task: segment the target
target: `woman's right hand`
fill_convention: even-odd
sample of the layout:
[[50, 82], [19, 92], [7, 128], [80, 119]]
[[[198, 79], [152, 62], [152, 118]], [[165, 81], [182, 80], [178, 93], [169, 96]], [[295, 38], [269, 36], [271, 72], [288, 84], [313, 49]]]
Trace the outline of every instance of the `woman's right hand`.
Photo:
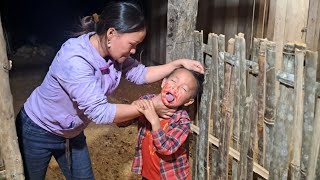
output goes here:
[[167, 119], [171, 117], [174, 113], [175, 111], [176, 113], [176, 109], [171, 109], [166, 106], [162, 103], [158, 101], [156, 101], [153, 99], [151, 99], [153, 103], [156, 113], [161, 117], [165, 119]]

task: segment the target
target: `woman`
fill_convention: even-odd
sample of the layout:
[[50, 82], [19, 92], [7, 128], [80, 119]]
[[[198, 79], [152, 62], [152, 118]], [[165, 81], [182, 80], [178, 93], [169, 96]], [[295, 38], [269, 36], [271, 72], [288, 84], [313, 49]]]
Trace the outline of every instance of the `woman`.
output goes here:
[[[199, 62], [185, 59], [176, 60], [164, 65], [146, 67], [129, 56], [135, 53], [137, 45], [142, 42], [146, 34], [146, 26], [142, 10], [136, 4], [127, 2], [115, 2], [108, 5], [101, 14], [96, 24], [93, 17], [85, 18], [83, 25], [84, 30], [83, 35], [66, 41], [56, 55], [42, 84], [36, 88], [27, 100], [17, 117], [16, 124], [20, 148], [24, 164], [26, 179], [44, 179], [50, 158], [54, 156], [67, 179], [94, 179], [90, 158], [83, 130], [91, 122], [98, 124], [104, 124], [117, 123], [138, 117], [140, 114], [134, 105], [112, 104], [107, 101], [107, 96], [117, 87], [122, 76], [132, 82], [139, 84], [150, 83], [160, 80], [172, 72], [175, 68], [183, 67], [203, 73], [203, 67]], [[155, 108], [158, 114], [164, 116], [170, 116], [175, 111], [156, 103]]]

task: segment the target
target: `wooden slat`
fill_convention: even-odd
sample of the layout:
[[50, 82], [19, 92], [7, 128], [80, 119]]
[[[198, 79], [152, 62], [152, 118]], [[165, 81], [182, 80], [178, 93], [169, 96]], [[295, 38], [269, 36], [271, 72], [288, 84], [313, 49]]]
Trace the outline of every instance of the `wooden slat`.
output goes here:
[[[210, 33], [208, 38], [208, 42], [211, 42], [212, 46], [211, 51], [213, 63], [213, 65], [212, 63], [213, 69], [211, 78], [213, 79], [213, 84], [212, 89], [213, 87], [212, 103], [211, 112], [213, 115], [213, 129], [209, 131], [212, 132], [214, 136], [220, 139], [221, 137], [221, 93], [220, 88], [219, 67], [219, 57], [218, 59], [219, 54], [218, 37], [216, 34]], [[211, 174], [215, 176], [217, 173], [217, 164], [219, 157], [219, 150], [214, 146], [212, 149], [212, 159]]]
[[[319, 177], [316, 178], [317, 163], [318, 159], [320, 142], [319, 140], [320, 134], [319, 128], [320, 130], [320, 98], [317, 98], [317, 104], [315, 112], [315, 114], [314, 129], [318, 129], [314, 131], [313, 131], [311, 148], [309, 165], [307, 175], [307, 179], [313, 180], [314, 179], [318, 179]], [[319, 167], [318, 168], [319, 170]]]
[[290, 176], [292, 180], [298, 180], [301, 178], [300, 175], [300, 168], [301, 148], [302, 140], [303, 118], [303, 77], [304, 53], [303, 51], [296, 49], [295, 52], [295, 82], [294, 86], [295, 106], [294, 112], [293, 137], [293, 157], [290, 166], [291, 170], [290, 172]]
[[[194, 59], [200, 61], [203, 65], [204, 63], [203, 52], [202, 48], [203, 38], [203, 31], [199, 32], [200, 31], [195, 31], [194, 34]], [[198, 156], [197, 152], [199, 151], [199, 136], [197, 136], [193, 138], [194, 141], [193, 156], [194, 154], [193, 158], [192, 179], [195, 179], [196, 176], [197, 178]], [[195, 106], [196, 106], [197, 111], [196, 111], [194, 123], [197, 125], [199, 124], [199, 115], [200, 97], [197, 97], [197, 102]]]
[[240, 68], [240, 84], [239, 82], [240, 88], [240, 106], [241, 106], [239, 115], [240, 119], [240, 127], [241, 131], [240, 136], [240, 144], [241, 142], [240, 151], [240, 162], [238, 174], [238, 178], [242, 180], [247, 178], [247, 154], [249, 146], [249, 142], [248, 139], [250, 135], [250, 129], [249, 112], [248, 114], [252, 101], [252, 96], [251, 96], [247, 98], [246, 76], [247, 71], [246, 70], [246, 64], [245, 60], [246, 56], [246, 52], [244, 35], [240, 33], [239, 34], [236, 38], [236, 46], [237, 44], [237, 40], [239, 44], [238, 51], [237, 50], [237, 45], [235, 49], [236, 55], [239, 53], [240, 63], [239, 62]]
[[[228, 171], [227, 173], [228, 167], [228, 161], [229, 139], [229, 134], [231, 117], [230, 116], [227, 120], [226, 115], [227, 101], [229, 96], [229, 92], [231, 75], [231, 66], [229, 65], [230, 68], [225, 71], [224, 68], [225, 61], [219, 55], [219, 75], [221, 98], [221, 123], [220, 121], [221, 129], [220, 142], [221, 144], [219, 150], [218, 162], [214, 162], [217, 164], [217, 171], [216, 176], [213, 176], [214, 179], [220, 178], [225, 179], [227, 179], [228, 175]], [[223, 35], [219, 35], [219, 52], [224, 52], [225, 50], [225, 38]]]
[[[258, 102], [257, 97], [257, 76], [250, 73], [248, 73], [247, 82], [247, 96], [252, 96], [252, 102], [250, 107], [249, 108], [251, 112], [249, 116], [250, 128], [250, 132], [248, 140], [249, 142], [247, 156], [247, 179], [253, 179], [253, 171], [254, 153], [255, 149], [254, 148], [255, 144], [256, 128], [258, 116], [257, 115]], [[257, 62], [258, 62], [259, 40], [255, 38], [253, 44], [251, 60]]]
[[[268, 179], [269, 177], [269, 172], [264, 168], [257, 163], [255, 161], [254, 164], [253, 171], [265, 179]], [[240, 153], [236, 150], [235, 149], [230, 147], [229, 150], [229, 155], [233, 157], [235, 160], [239, 161], [240, 159]], [[219, 147], [219, 146], [220, 143], [218, 139], [211, 135], [210, 134], [208, 138], [210, 143], [217, 147]], [[198, 127], [193, 124], [191, 124], [190, 128], [194, 133], [199, 134], [200, 134], [200, 128]], [[201, 179], [199, 176], [198, 179]]]
[[235, 56], [236, 56], [234, 65], [233, 70], [232, 78], [231, 83], [234, 84], [234, 97], [233, 116], [233, 132], [232, 136], [233, 140], [233, 147], [238, 150], [239, 150], [240, 129], [240, 116], [239, 112], [240, 106], [240, 85], [239, 87], [240, 81], [238, 78], [240, 77], [240, 57], [239, 52], [237, 56], [236, 53], [236, 49], [239, 49], [239, 44], [236, 40], [235, 47]]
[[[206, 55], [205, 60], [205, 68], [207, 68], [207, 71], [205, 71], [205, 81], [203, 87], [203, 92], [201, 98], [199, 113], [199, 127], [201, 131], [200, 130], [199, 137], [199, 147], [197, 150], [198, 157], [197, 172], [197, 178], [203, 179], [207, 179], [209, 171], [208, 164], [208, 143], [209, 123], [209, 119], [211, 119], [211, 112], [213, 88], [213, 62], [212, 58], [210, 56]], [[212, 36], [209, 33], [209, 37]]]
[[306, 178], [308, 170], [308, 165], [310, 160], [310, 155], [312, 140], [312, 135], [314, 130], [318, 131], [318, 129], [314, 129], [314, 121], [315, 103], [316, 95], [315, 97], [316, 90], [315, 92], [316, 80], [316, 76], [317, 58], [318, 54], [314, 52], [307, 51], [305, 64], [306, 62], [305, 72], [306, 70], [305, 77], [305, 86], [304, 107], [305, 109], [303, 117], [304, 121], [303, 122], [303, 134], [302, 139], [303, 137], [302, 148], [302, 153], [301, 166], [302, 178]]

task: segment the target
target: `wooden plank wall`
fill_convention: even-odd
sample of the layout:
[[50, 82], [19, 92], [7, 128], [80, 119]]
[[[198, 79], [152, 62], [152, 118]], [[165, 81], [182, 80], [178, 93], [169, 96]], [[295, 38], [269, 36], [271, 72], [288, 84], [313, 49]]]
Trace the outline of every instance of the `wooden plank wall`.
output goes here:
[[239, 32], [244, 33], [244, 37], [246, 38], [247, 56], [250, 56], [253, 41], [253, 37], [264, 38], [266, 33], [266, 19], [269, 2], [269, 0], [206, 0], [200, 0], [199, 4], [196, 29], [204, 31], [205, 37], [209, 32], [213, 32], [219, 34], [224, 34], [226, 39], [229, 39]]
[[142, 50], [143, 48], [143, 53], [141, 55], [141, 60], [146, 66], [153, 65], [166, 64], [166, 51], [165, 46], [166, 48], [167, 26], [167, 18], [168, 0], [156, 0], [158, 1], [143, 0], [146, 17], [148, 25], [147, 34], [146, 38], [139, 48]]

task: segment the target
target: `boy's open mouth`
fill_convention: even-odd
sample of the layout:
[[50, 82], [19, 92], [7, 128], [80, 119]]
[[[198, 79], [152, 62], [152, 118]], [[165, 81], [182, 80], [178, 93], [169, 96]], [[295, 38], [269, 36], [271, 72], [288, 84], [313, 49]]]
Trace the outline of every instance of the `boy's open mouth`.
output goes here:
[[172, 103], [175, 99], [174, 95], [172, 93], [168, 92], [166, 94], [166, 100], [170, 103]]

